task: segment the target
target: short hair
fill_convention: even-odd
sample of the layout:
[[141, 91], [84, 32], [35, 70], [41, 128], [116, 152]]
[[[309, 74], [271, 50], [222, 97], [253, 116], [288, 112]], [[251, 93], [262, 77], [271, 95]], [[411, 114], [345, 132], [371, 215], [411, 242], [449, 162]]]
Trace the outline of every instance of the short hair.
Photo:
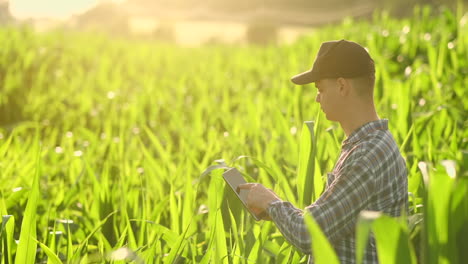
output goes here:
[[352, 78], [350, 78], [353, 84], [353, 86], [356, 90], [358, 95], [363, 97], [367, 97], [368, 96], [373, 97], [373, 92], [375, 84], [375, 75], [374, 73], [366, 75]]

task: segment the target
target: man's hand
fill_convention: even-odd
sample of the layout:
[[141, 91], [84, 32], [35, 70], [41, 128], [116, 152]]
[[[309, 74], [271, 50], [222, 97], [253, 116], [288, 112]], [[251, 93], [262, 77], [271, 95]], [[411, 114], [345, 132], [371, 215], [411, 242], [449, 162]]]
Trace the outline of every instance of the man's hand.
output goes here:
[[[237, 187], [240, 189], [245, 189], [249, 191], [247, 198], [247, 205], [251, 211], [257, 215], [259, 215], [263, 212], [267, 213], [265, 212], [271, 202], [281, 200], [271, 189], [268, 189], [261, 184], [255, 183], [245, 183], [247, 184], [242, 184]], [[266, 213], [266, 217], [261, 218], [264, 220], [272, 220]]]

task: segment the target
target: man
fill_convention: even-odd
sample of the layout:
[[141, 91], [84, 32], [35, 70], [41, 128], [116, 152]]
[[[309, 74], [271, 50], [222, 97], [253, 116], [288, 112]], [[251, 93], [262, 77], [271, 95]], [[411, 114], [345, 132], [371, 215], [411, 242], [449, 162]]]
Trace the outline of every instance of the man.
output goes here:
[[[406, 166], [392, 135], [388, 130], [388, 120], [380, 119], [376, 112], [373, 100], [373, 93], [375, 78], [374, 62], [366, 50], [355, 42], [342, 40], [322, 43], [312, 69], [293, 77], [292, 82], [302, 85], [314, 82], [318, 90], [316, 100], [329, 120], [339, 122], [347, 137], [343, 142], [340, 156], [332, 171], [328, 175], [326, 188], [321, 196], [314, 203], [302, 210], [296, 208], [290, 203], [282, 200], [272, 191], [257, 183], [242, 184], [240, 188], [249, 190], [247, 204], [253, 211], [261, 213], [266, 212], [265, 220], [272, 220], [287, 240], [306, 254], [311, 254], [311, 244], [315, 240], [309, 234], [304, 221], [304, 214], [312, 215], [330, 241], [342, 263], [355, 263], [355, 227], [359, 213], [363, 210], [380, 211], [391, 216], [397, 216], [408, 207], [407, 176]], [[378, 263], [375, 241], [371, 235], [364, 257], [364, 263]], [[313, 263], [313, 254], [308, 261]]]

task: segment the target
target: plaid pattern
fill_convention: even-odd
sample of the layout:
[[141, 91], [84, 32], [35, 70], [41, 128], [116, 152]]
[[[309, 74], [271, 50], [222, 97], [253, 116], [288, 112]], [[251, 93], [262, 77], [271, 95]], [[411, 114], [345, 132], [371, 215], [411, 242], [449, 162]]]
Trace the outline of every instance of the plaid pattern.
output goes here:
[[[311, 205], [302, 210], [295, 208], [290, 202], [276, 201], [270, 204], [268, 212], [280, 231], [289, 242], [306, 254], [311, 254], [311, 238], [304, 223], [303, 214], [310, 213], [319, 225], [333, 246], [341, 263], [355, 263], [355, 227], [358, 215], [363, 210], [380, 211], [391, 216], [399, 216], [402, 209], [408, 211], [408, 194], [406, 165], [401, 155], [393, 137], [388, 130], [388, 120], [384, 119], [368, 123], [353, 132], [342, 144], [341, 154], [332, 172], [328, 174], [327, 185], [322, 195]], [[364, 257], [364, 263], [378, 263], [375, 241], [371, 234]], [[309, 263], [314, 263], [312, 254], [309, 258]]]

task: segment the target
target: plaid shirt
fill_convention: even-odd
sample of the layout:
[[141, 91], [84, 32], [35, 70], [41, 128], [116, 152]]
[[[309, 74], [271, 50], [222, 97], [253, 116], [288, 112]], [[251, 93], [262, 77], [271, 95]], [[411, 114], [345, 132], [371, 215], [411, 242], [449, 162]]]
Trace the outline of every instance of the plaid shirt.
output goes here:
[[[304, 211], [296, 208], [290, 202], [276, 201], [271, 203], [268, 209], [269, 214], [284, 237], [292, 244], [306, 254], [311, 254], [311, 238], [304, 222], [303, 213], [310, 213], [322, 229], [334, 248], [341, 263], [355, 263], [355, 227], [359, 213], [363, 210], [380, 211], [391, 216], [399, 216], [402, 209], [408, 210], [408, 194], [406, 165], [392, 135], [388, 130], [388, 120], [384, 119], [368, 123], [353, 132], [342, 144], [341, 154], [332, 172], [328, 174], [327, 185], [322, 195], [312, 204], [306, 207]], [[375, 241], [371, 234], [364, 257], [364, 263], [378, 263]], [[309, 263], [314, 263], [312, 254], [309, 258]]]

